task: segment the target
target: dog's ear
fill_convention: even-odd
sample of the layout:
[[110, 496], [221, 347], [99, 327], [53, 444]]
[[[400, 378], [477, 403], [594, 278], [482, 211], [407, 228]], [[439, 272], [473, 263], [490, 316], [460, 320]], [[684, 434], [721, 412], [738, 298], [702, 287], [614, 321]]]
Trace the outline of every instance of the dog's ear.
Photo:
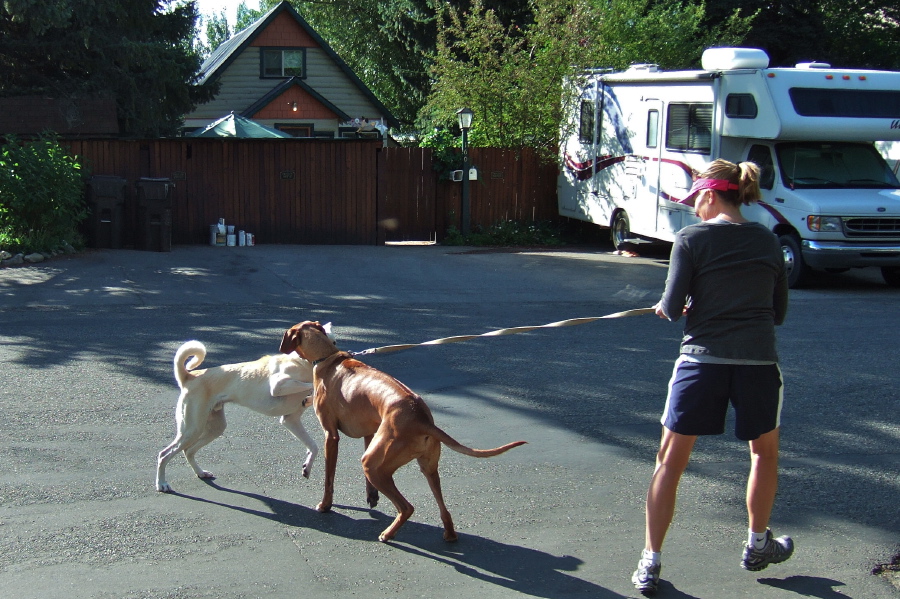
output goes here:
[[333, 323], [329, 322], [322, 325], [321, 325], [326, 335], [327, 336], [333, 340], [334, 338], [332, 332], [332, 324]]
[[291, 329], [287, 329], [284, 333], [280, 348], [280, 353], [289, 354], [296, 349], [295, 340], [296, 336], [293, 328]]

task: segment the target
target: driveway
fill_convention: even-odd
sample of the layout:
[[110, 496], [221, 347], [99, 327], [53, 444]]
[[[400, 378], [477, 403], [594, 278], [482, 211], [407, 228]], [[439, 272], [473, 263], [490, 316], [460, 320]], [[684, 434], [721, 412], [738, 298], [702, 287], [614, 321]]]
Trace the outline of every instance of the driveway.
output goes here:
[[[283, 329], [306, 318], [333, 322], [341, 348], [356, 350], [606, 314], [654, 304], [663, 288], [667, 265], [664, 251], [629, 259], [602, 247], [547, 251], [487, 251], [448, 247], [270, 246], [224, 248], [176, 247], [169, 253], [101, 249], [29, 267], [0, 269], [0, 448], [6, 458], [0, 474], [0, 586], [3, 597], [133, 599], [281, 597], [482, 597], [610, 598], [635, 596], [629, 580], [643, 542], [643, 497], [652, 471], [665, 392], [682, 327], [649, 315], [408, 350], [365, 358], [423, 395], [441, 427], [466, 445], [485, 448], [522, 438], [530, 443], [496, 458], [477, 460], [444, 450], [441, 471], [445, 497], [461, 534], [458, 544], [443, 543], [439, 516], [426, 482], [413, 464], [398, 472], [397, 485], [418, 509], [392, 544], [376, 540], [395, 512], [388, 502], [366, 510], [358, 440], [344, 439], [340, 447], [334, 510], [324, 516], [313, 509], [322, 493], [322, 455], [308, 481], [300, 476], [304, 447], [274, 420], [231, 406], [226, 434], [199, 453], [199, 462], [219, 477], [209, 483], [197, 479], [179, 456], [167, 468], [175, 494], [158, 494], [153, 487], [156, 454], [174, 437], [172, 355], [181, 342], [196, 338], [207, 344], [209, 365], [249, 360], [277, 351]], [[870, 570], [900, 552], [900, 497], [897, 338], [899, 290], [884, 287], [876, 270], [822, 278], [810, 289], [792, 291], [790, 313], [778, 336], [786, 385], [781, 486], [772, 524], [777, 533], [793, 535], [798, 550], [790, 561], [755, 574], [738, 568], [745, 528], [744, 487], [748, 464], [746, 447], [729, 434], [700, 441], [681, 487], [678, 514], [665, 546], [661, 598], [897, 598], [897, 588]], [[320, 444], [322, 435], [311, 411], [304, 422]]]

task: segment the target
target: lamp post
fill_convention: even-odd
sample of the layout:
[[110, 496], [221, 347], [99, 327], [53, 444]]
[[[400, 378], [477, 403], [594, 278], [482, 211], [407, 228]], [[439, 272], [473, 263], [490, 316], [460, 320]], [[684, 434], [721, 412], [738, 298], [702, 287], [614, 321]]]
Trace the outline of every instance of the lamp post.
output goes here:
[[467, 133], [471, 126], [474, 112], [468, 108], [463, 108], [457, 111], [458, 122], [462, 133], [462, 152], [463, 162], [462, 185], [461, 218], [461, 232], [464, 236], [470, 234], [470, 209], [469, 186], [469, 172], [470, 166], [469, 161], [467, 141]]

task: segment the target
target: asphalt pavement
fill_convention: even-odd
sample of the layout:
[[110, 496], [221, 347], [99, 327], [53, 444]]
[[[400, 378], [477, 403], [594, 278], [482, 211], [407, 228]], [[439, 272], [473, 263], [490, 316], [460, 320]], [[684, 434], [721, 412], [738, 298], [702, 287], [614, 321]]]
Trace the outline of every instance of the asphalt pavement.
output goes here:
[[[97, 249], [31, 266], [0, 269], [0, 519], [0, 597], [134, 599], [329, 597], [462, 598], [635, 598], [630, 578], [643, 544], [643, 499], [653, 467], [666, 388], [682, 327], [647, 315], [369, 356], [364, 361], [398, 378], [426, 398], [440, 427], [465, 444], [486, 449], [521, 438], [529, 443], [492, 459], [472, 459], [445, 449], [440, 463], [444, 495], [461, 537], [456, 544], [443, 543], [436, 504], [415, 464], [399, 470], [396, 483], [417, 510], [392, 543], [376, 541], [395, 513], [386, 499], [372, 511], [365, 504], [359, 439], [341, 441], [333, 512], [318, 514], [324, 460], [321, 454], [308, 481], [299, 474], [306, 451], [276, 420], [230, 405], [226, 433], [198, 454], [199, 463], [218, 477], [211, 482], [197, 479], [180, 455], [167, 468], [172, 495], [154, 491], [155, 456], [174, 437], [173, 353], [184, 340], [199, 339], [209, 348], [206, 365], [246, 361], [277, 352], [283, 330], [301, 320], [332, 321], [341, 348], [354, 350], [602, 315], [655, 304], [665, 280], [666, 252], [651, 248], [638, 258], [620, 257], [604, 246], [551, 250], [486, 250], [432, 246], [260, 246], [250, 247], [176, 247], [168, 253]], [[738, 567], [746, 529], [744, 489], [748, 467], [747, 447], [728, 434], [699, 441], [680, 490], [678, 510], [664, 549], [660, 598], [888, 598], [900, 594], [890, 580], [871, 571], [900, 552], [900, 414], [897, 333], [899, 290], [886, 287], [875, 270], [819, 277], [810, 288], [792, 291], [788, 320], [778, 333], [786, 385], [780, 488], [771, 524], [776, 534], [791, 534], [797, 547], [792, 560], [753, 574]], [[311, 410], [303, 420], [321, 446], [322, 434]]]

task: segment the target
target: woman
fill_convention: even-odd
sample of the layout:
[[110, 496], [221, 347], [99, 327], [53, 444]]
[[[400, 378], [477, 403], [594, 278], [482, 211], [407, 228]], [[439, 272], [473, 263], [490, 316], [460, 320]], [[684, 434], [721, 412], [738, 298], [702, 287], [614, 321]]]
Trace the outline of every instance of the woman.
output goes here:
[[678, 484], [698, 435], [723, 434], [729, 401], [736, 408], [735, 436], [750, 443], [751, 464], [746, 499], [750, 532], [740, 566], [753, 572], [788, 559], [794, 550], [790, 537], [774, 538], [767, 526], [776, 495], [782, 383], [776, 350], [775, 327], [783, 322], [789, 300], [782, 249], [776, 237], [764, 226], [744, 219], [740, 207], [760, 200], [757, 165], [745, 161], [738, 165], [717, 159], [694, 183], [686, 200], [703, 222], [683, 228], [674, 240], [665, 291], [655, 310], [659, 316], [675, 322], [683, 314], [687, 315], [680, 357], [676, 361], [665, 408], [661, 444], [647, 496], [645, 549], [631, 580], [637, 590], [649, 595], [658, 588], [662, 544], [674, 514]]

